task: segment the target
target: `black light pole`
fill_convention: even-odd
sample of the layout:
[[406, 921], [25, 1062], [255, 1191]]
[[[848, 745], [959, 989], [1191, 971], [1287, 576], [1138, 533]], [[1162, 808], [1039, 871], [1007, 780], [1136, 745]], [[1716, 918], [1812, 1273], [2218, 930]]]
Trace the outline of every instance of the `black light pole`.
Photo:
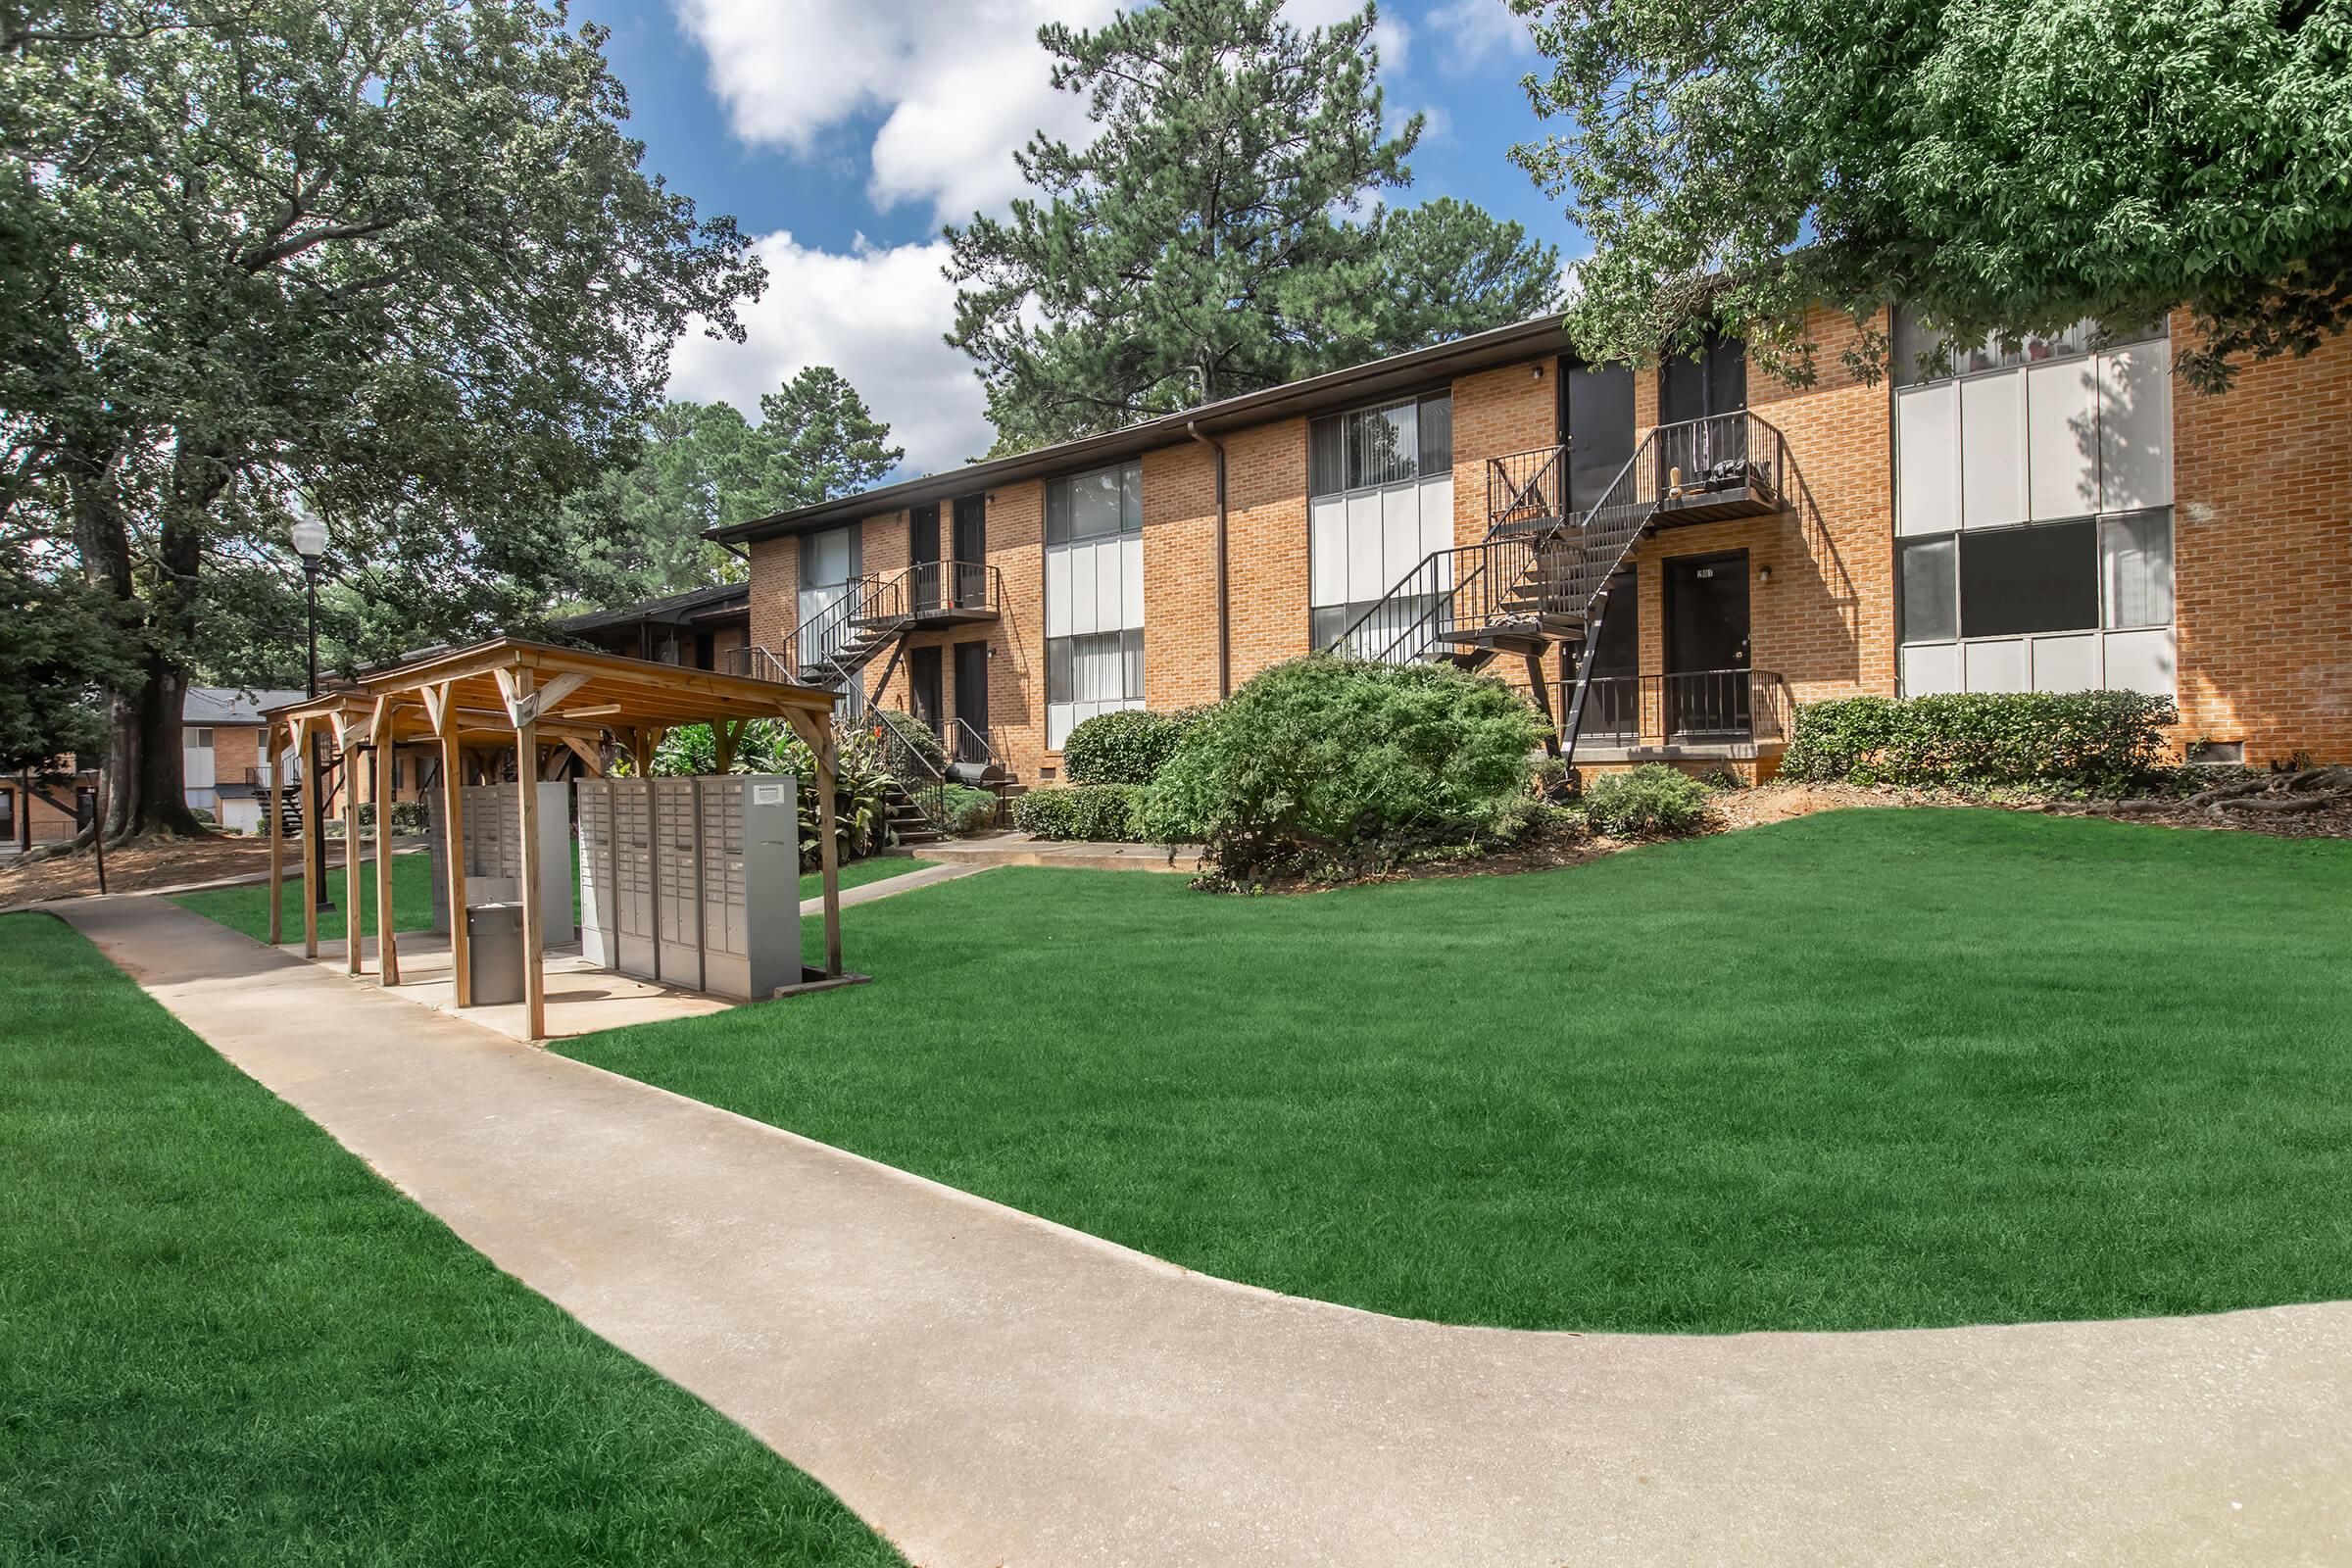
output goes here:
[[[297, 498], [295, 505], [295, 519], [290, 530], [292, 543], [301, 560], [306, 583], [308, 659], [307, 695], [315, 699], [318, 691], [317, 587], [318, 564], [327, 540], [327, 527]], [[316, 810], [306, 797], [305, 814], [318, 868], [315, 907], [325, 912], [335, 907], [327, 894], [323, 754], [320, 735], [312, 730], [305, 764], [318, 783]], [[347, 873], [352, 862], [351, 846], [347, 846]], [[282, 783], [273, 779], [282, 793]], [[282, 798], [276, 805], [282, 812]]]

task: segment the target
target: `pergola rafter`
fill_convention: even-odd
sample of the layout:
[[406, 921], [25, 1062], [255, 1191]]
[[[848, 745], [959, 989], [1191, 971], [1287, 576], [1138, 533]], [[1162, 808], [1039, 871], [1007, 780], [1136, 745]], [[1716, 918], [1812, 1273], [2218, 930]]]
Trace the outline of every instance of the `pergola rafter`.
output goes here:
[[[388, 808], [393, 749], [401, 744], [438, 744], [446, 828], [450, 837], [449, 903], [457, 1004], [470, 1006], [463, 845], [464, 756], [468, 748], [514, 750], [520, 808], [526, 1008], [531, 1039], [545, 1035], [545, 976], [539, 906], [538, 801], [542, 746], [551, 746], [595, 770], [608, 733], [623, 743], [642, 773], [669, 728], [708, 721], [719, 738], [719, 766], [728, 768], [745, 726], [753, 718], [783, 719], [815, 754], [827, 977], [842, 975], [835, 782], [837, 760], [830, 692], [503, 637], [370, 674], [352, 687], [267, 711], [270, 757], [282, 768], [280, 746], [298, 754], [315, 728], [330, 733], [344, 756], [349, 971], [363, 973], [359, 910], [356, 748], [375, 748], [374, 795], [379, 804], [375, 886], [379, 979], [398, 984], [398, 945], [392, 919]], [[313, 834], [304, 833], [305, 953], [317, 956], [317, 891], [323, 874]], [[281, 940], [282, 813], [270, 810], [270, 936]], [[318, 807], [317, 770], [305, 768], [306, 823]]]

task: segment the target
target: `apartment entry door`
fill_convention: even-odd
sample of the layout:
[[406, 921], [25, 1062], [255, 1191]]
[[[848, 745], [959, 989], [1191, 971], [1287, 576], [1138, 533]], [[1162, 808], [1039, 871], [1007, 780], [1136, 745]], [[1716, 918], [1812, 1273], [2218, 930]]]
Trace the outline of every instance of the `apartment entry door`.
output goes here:
[[1750, 658], [1750, 614], [1747, 553], [1743, 552], [1670, 560], [1663, 566], [1665, 712], [1669, 739], [1745, 738], [1751, 731], [1748, 668]]
[[989, 645], [983, 640], [956, 644], [954, 649], [956, 718], [984, 740], [989, 728]]
[[941, 578], [939, 565], [941, 550], [940, 509], [936, 503], [912, 508], [909, 513], [909, 561], [915, 568], [910, 577], [912, 608], [919, 612], [937, 609], [941, 602]]
[[986, 495], [956, 497], [953, 506], [952, 538], [955, 582], [951, 586], [953, 604], [959, 607], [979, 607], [986, 604], [984, 564], [986, 560]]
[[908, 654], [909, 700], [914, 715], [936, 734], [944, 732], [943, 661], [941, 648], [934, 646], [913, 648]]

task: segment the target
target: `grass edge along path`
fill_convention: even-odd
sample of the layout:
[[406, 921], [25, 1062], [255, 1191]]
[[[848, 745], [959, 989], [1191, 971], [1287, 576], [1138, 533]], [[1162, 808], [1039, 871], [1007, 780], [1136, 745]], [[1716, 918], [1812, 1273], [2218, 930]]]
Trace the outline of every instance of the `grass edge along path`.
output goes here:
[[0, 915], [0, 1138], [10, 1172], [0, 1187], [0, 1530], [9, 1560], [118, 1564], [692, 1563], [760, 1561], [824, 1567], [901, 1564], [902, 1558], [819, 1486], [727, 1420], [510, 1278], [303, 1117], [210, 1050], [73, 930], [47, 913]]
[[1216, 1276], [1403, 1316], [1514, 1327], [1668, 1332], [1874, 1328], [2195, 1313], [2352, 1295], [2352, 977], [2326, 910], [2352, 907], [2352, 846], [1979, 809], [1843, 811], [1621, 854], [1567, 871], [1413, 882], [1260, 900], [1202, 896], [1166, 877], [1011, 867], [846, 912], [850, 946], [876, 985], [561, 1043], [567, 1054]]

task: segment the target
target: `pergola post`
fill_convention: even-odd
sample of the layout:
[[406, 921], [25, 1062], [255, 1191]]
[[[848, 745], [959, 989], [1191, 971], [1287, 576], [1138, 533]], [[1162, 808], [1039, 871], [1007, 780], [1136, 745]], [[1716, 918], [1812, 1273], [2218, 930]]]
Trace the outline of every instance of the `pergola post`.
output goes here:
[[303, 894], [305, 912], [304, 954], [310, 959], [318, 956], [318, 905], [324, 872], [320, 851], [320, 836], [314, 826], [322, 820], [323, 797], [318, 762], [318, 748], [310, 744], [311, 727], [320, 720], [306, 713], [292, 724], [295, 751], [302, 757], [303, 835], [304, 871]]
[[359, 786], [364, 769], [359, 765], [355, 720], [339, 713], [334, 722], [344, 832], [346, 884], [343, 902], [346, 927], [346, 970], [352, 977], [363, 973], [363, 931], [365, 901], [360, 895], [360, 835], [358, 811]]
[[269, 844], [269, 942], [274, 948], [283, 942], [282, 889], [283, 883], [282, 762], [284, 753], [279, 744], [280, 725], [271, 719], [265, 727], [265, 765], [266, 769], [265, 827]]
[[376, 762], [373, 793], [375, 801], [375, 891], [379, 983], [388, 987], [400, 984], [398, 952], [393, 909], [394, 893], [391, 855], [391, 827], [390, 812], [397, 754], [393, 733], [391, 698], [387, 696], [376, 698], [371, 728]]
[[521, 793], [519, 817], [521, 837], [520, 853], [525, 1002], [528, 1038], [535, 1041], [545, 1037], [545, 989], [542, 915], [539, 789], [536, 722], [527, 717], [516, 726], [517, 768], [516, 786]]
[[836, 780], [839, 745], [832, 724], [820, 722], [814, 752], [817, 767], [818, 821], [826, 976], [838, 978], [844, 971], [839, 900], [839, 837], [837, 827]]
[[454, 996], [458, 1007], [471, 1006], [464, 825], [465, 765], [457, 716], [448, 686], [427, 686], [420, 693], [440, 749], [445, 862]]

